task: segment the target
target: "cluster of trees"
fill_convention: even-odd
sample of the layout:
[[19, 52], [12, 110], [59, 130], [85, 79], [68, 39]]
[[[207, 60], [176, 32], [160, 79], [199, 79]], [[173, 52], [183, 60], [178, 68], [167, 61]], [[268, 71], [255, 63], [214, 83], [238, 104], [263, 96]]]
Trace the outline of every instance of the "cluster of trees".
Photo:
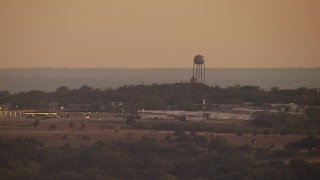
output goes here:
[[70, 89], [64, 86], [57, 88], [55, 92], [45, 92], [36, 90], [14, 94], [7, 91], [0, 91], [0, 104], [7, 103], [12, 103], [13, 107], [22, 108], [37, 108], [42, 103], [57, 103], [61, 106], [67, 107], [72, 103], [82, 105], [82, 109], [98, 111], [101, 110], [108, 111], [113, 109], [110, 107], [111, 102], [123, 102], [126, 110], [147, 109], [173, 109], [198, 110], [202, 108], [202, 99], [206, 99], [208, 109], [217, 103], [238, 104], [245, 102], [252, 102], [258, 105], [265, 103], [295, 103], [303, 105], [320, 105], [320, 94], [319, 89], [297, 88], [299, 89], [283, 89], [273, 88], [269, 91], [263, 89], [257, 86], [243, 86], [237, 85], [225, 88], [217, 86], [208, 86], [203, 84], [175, 83], [177, 84], [128, 85], [120, 87], [116, 89], [95, 89], [87, 86], [83, 86], [78, 89]]
[[300, 159], [293, 159], [287, 164], [280, 161], [257, 161], [248, 153], [242, 148], [233, 148], [228, 146], [222, 138], [213, 138], [208, 144], [207, 149], [199, 148], [189, 143], [180, 143], [175, 146], [163, 144], [151, 138], [144, 137], [137, 143], [120, 143], [106, 144], [100, 141], [91, 146], [71, 147], [67, 144], [60, 147], [47, 147], [43, 146], [36, 140], [32, 138], [8, 140], [6, 139], [0, 139], [0, 169], [1, 179], [75, 179], [79, 180], [84, 179], [191, 179], [260, 179], [320, 179], [320, 163], [310, 163]]
[[252, 125], [260, 127], [275, 128], [293, 128], [297, 126], [301, 126], [306, 119], [305, 118], [303, 115], [295, 115], [286, 113], [282, 113], [262, 112], [256, 112], [252, 121], [251, 122]]
[[262, 159], [283, 158], [292, 158], [297, 156], [298, 151], [305, 150], [307, 150], [309, 154], [310, 153], [318, 153], [320, 149], [320, 139], [315, 136], [308, 136], [304, 138], [301, 141], [291, 142], [285, 145], [286, 146], [282, 149], [275, 149], [271, 147], [267, 148], [266, 147], [255, 149], [249, 145], [245, 145], [240, 148], [242, 148], [248, 151], [252, 151], [253, 149], [256, 151], [256, 155], [255, 153], [257, 159]]
[[309, 131], [313, 130], [317, 131], [320, 126], [320, 108], [316, 107], [309, 107], [306, 111], [306, 115], [292, 114], [284, 113], [262, 112], [258, 112], [254, 113], [254, 117], [250, 122], [251, 125], [262, 128], [276, 128], [284, 130], [287, 132], [298, 129], [302, 129], [309, 130]]
[[320, 124], [320, 107], [309, 107], [308, 109], [307, 107], [306, 113], [308, 117], [308, 119], [312, 122], [314, 126], [318, 126], [319, 128]]
[[320, 150], [320, 138], [318, 138], [315, 136], [309, 136], [305, 138], [304, 138], [300, 141], [290, 143], [285, 146], [288, 148], [295, 149], [297, 152], [300, 149], [307, 149], [308, 151], [309, 152], [316, 151]]

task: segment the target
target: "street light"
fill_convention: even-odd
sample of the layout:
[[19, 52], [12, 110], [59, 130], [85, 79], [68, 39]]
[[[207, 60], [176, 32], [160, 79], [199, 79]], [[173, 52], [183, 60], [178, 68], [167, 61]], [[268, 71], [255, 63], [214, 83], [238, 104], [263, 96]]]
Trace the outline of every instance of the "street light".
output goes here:
[[203, 99], [203, 115], [202, 113], [203, 120], [206, 120], [205, 113], [205, 109], [206, 99]]
[[124, 122], [124, 111], [123, 107], [121, 108], [122, 114], [122, 119]]
[[63, 112], [64, 108], [62, 105], [61, 110], [62, 116], [63, 118], [63, 114], [64, 110]]

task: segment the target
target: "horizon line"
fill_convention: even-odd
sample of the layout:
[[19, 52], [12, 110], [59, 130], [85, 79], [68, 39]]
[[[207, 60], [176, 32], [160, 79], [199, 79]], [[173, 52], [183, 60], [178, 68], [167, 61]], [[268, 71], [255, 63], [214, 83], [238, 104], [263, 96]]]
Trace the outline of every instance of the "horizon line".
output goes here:
[[[0, 69], [192, 69], [192, 67], [140, 67], [142, 68], [138, 67], [0, 67]], [[320, 68], [320, 66], [316, 67], [206, 67], [206, 69], [315, 69]]]

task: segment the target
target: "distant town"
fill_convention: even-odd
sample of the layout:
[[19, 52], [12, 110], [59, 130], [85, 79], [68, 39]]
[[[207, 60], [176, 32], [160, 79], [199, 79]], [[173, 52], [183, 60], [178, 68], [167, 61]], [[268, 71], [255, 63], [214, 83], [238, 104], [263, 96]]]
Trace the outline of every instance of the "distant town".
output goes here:
[[320, 103], [319, 89], [300, 88], [291, 90], [281, 90], [277, 88], [267, 91], [256, 86], [241, 86], [237, 85], [232, 87], [222, 88], [215, 86], [208, 86], [201, 83], [176, 83], [178, 84], [140, 85], [122, 86], [117, 89], [109, 90], [102, 90], [84, 86], [78, 89], [70, 89], [64, 86], [57, 88], [55, 92], [31, 91], [22, 93], [12, 94], [7, 91], [0, 92], [1, 104], [0, 118], [30, 118], [34, 117], [51, 118], [85, 118], [102, 118], [99, 114], [108, 112], [113, 113], [115, 118], [121, 116], [135, 115], [136, 119], [147, 120], [159, 119], [166, 120], [219, 120], [234, 119], [243, 121], [247, 121], [251, 120], [256, 112], [263, 112], [299, 114], [305, 114], [307, 107], [318, 107]]

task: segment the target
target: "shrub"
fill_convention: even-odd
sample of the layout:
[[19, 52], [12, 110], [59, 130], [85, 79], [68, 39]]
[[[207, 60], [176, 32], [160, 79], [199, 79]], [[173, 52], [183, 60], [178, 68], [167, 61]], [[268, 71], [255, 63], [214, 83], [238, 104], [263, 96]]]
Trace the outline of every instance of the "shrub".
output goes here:
[[131, 141], [133, 138], [133, 134], [131, 133], [127, 133], [127, 140]]
[[288, 158], [295, 157], [296, 153], [294, 149], [286, 148], [282, 149], [275, 149], [273, 152], [273, 157], [278, 158]]
[[210, 150], [225, 151], [227, 148], [226, 140], [220, 137], [214, 137], [210, 142], [208, 145], [208, 149]]
[[283, 136], [288, 135], [288, 132], [285, 130], [284, 130], [280, 132], [280, 135], [285, 135]]
[[176, 129], [174, 133], [174, 136], [186, 136], [186, 133], [184, 128], [182, 127], [180, 127]]
[[259, 159], [267, 159], [272, 158], [272, 154], [273, 155], [271, 150], [268, 148], [260, 148], [256, 150], [256, 158]]
[[84, 140], [90, 140], [90, 137], [86, 135], [83, 135], [81, 139]]
[[166, 135], [165, 139], [166, 141], [170, 141], [171, 140], [171, 136], [170, 135]]
[[126, 124], [131, 125], [129, 124], [134, 124], [135, 122], [135, 120], [133, 116], [130, 116], [126, 118]]
[[68, 137], [65, 133], [62, 137], [62, 140], [67, 140]]
[[239, 131], [238, 133], [237, 131], [237, 136], [243, 136], [243, 132]]
[[74, 122], [69, 122], [69, 127], [75, 127], [75, 126]]
[[38, 119], [34, 121], [33, 120], [32, 125], [33, 127], [37, 127], [39, 123], [39, 120]]
[[183, 142], [188, 140], [188, 137], [186, 136], [177, 136], [176, 139], [177, 142]]
[[196, 145], [198, 145], [202, 147], [205, 147], [207, 144], [207, 138], [205, 136], [201, 135], [198, 135], [193, 137], [193, 141], [194, 141]]
[[57, 127], [57, 125], [55, 124], [51, 124], [49, 127], [50, 130], [55, 130]]
[[257, 136], [258, 134], [257, 130], [256, 132], [255, 130], [252, 134], [253, 136]]
[[266, 130], [263, 131], [263, 135], [269, 135], [270, 133], [270, 131], [266, 129]]
[[239, 148], [240, 151], [244, 151], [248, 153], [250, 153], [256, 149], [249, 144], [246, 143], [241, 146]]

